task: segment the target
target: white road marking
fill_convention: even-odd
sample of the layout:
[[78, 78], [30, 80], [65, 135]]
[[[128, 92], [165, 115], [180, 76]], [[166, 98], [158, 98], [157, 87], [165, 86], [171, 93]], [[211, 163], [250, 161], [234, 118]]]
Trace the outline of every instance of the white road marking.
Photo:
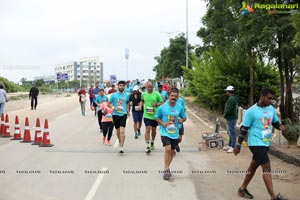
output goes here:
[[[94, 197], [98, 188], [102, 181], [105, 174], [99, 174], [97, 178], [92, 187], [87, 195], [84, 200], [92, 200]], [[105, 171], [108, 169], [106, 168], [102, 168], [101, 171]]]
[[195, 117], [205, 125], [212, 129], [214, 128], [199, 117], [188, 108], [186, 109]]

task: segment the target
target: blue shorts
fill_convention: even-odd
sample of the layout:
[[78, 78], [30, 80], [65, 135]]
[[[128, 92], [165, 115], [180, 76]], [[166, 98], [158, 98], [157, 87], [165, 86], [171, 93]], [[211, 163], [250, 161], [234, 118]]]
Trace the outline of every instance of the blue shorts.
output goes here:
[[157, 127], [158, 126], [158, 122], [156, 120], [152, 120], [150, 119], [144, 118], [144, 122], [145, 126]]
[[133, 120], [135, 122], [142, 122], [143, 116], [143, 112], [132, 112]]

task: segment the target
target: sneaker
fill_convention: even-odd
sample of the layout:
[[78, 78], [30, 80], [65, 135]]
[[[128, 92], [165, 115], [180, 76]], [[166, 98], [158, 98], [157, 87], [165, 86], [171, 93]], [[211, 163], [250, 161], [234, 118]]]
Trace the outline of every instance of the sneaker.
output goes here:
[[281, 195], [279, 192], [278, 196], [277, 194], [273, 200], [287, 200], [287, 198], [285, 198], [282, 196]]
[[138, 139], [138, 132], [136, 132], [135, 135], [135, 139]]
[[111, 145], [110, 141], [106, 141], [106, 145], [111, 146]]
[[242, 197], [249, 199], [253, 199], [253, 195], [250, 193], [249, 192], [247, 189], [242, 190], [240, 187], [237, 194]]
[[119, 153], [122, 154], [124, 153], [124, 151], [122, 147], [120, 147]]
[[141, 133], [139, 128], [138, 130], [138, 134], [136, 135], [141, 136]]
[[147, 147], [146, 155], [147, 153], [149, 155], [151, 152], [150, 147]]
[[102, 137], [102, 143], [105, 143], [106, 137]]
[[233, 153], [233, 149], [234, 150], [231, 146], [227, 151], [227, 153]]
[[154, 142], [151, 142], [151, 144], [150, 149], [153, 150], [155, 149], [154, 144]]
[[165, 180], [169, 180], [169, 179], [171, 176], [170, 170], [166, 169], [168, 170], [164, 170], [163, 173], [163, 179]]
[[180, 148], [178, 144], [174, 147], [177, 152], [180, 152]]
[[228, 151], [230, 147], [231, 146], [227, 146], [223, 147], [224, 152], [225, 151]]

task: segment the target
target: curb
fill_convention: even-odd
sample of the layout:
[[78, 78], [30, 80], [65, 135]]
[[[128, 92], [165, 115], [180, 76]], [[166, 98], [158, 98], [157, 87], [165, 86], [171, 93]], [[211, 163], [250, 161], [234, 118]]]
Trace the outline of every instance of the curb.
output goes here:
[[300, 167], [300, 159], [292, 155], [290, 155], [284, 152], [279, 150], [274, 146], [271, 145], [268, 152], [272, 155], [288, 163], [293, 164]]

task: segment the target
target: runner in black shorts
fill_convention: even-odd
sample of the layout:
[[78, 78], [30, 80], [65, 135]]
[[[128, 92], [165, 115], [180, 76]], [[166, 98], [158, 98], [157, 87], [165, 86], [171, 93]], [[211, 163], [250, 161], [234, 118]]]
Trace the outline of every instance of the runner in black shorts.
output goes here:
[[124, 92], [125, 85], [125, 81], [119, 81], [118, 86], [118, 92], [113, 93], [110, 98], [109, 100], [112, 104], [113, 111], [112, 116], [113, 114], [113, 120], [119, 142], [119, 153], [123, 154], [124, 152], [123, 148], [125, 140], [125, 131], [127, 115], [128, 117], [130, 114], [130, 110], [129, 99], [128, 95]]

